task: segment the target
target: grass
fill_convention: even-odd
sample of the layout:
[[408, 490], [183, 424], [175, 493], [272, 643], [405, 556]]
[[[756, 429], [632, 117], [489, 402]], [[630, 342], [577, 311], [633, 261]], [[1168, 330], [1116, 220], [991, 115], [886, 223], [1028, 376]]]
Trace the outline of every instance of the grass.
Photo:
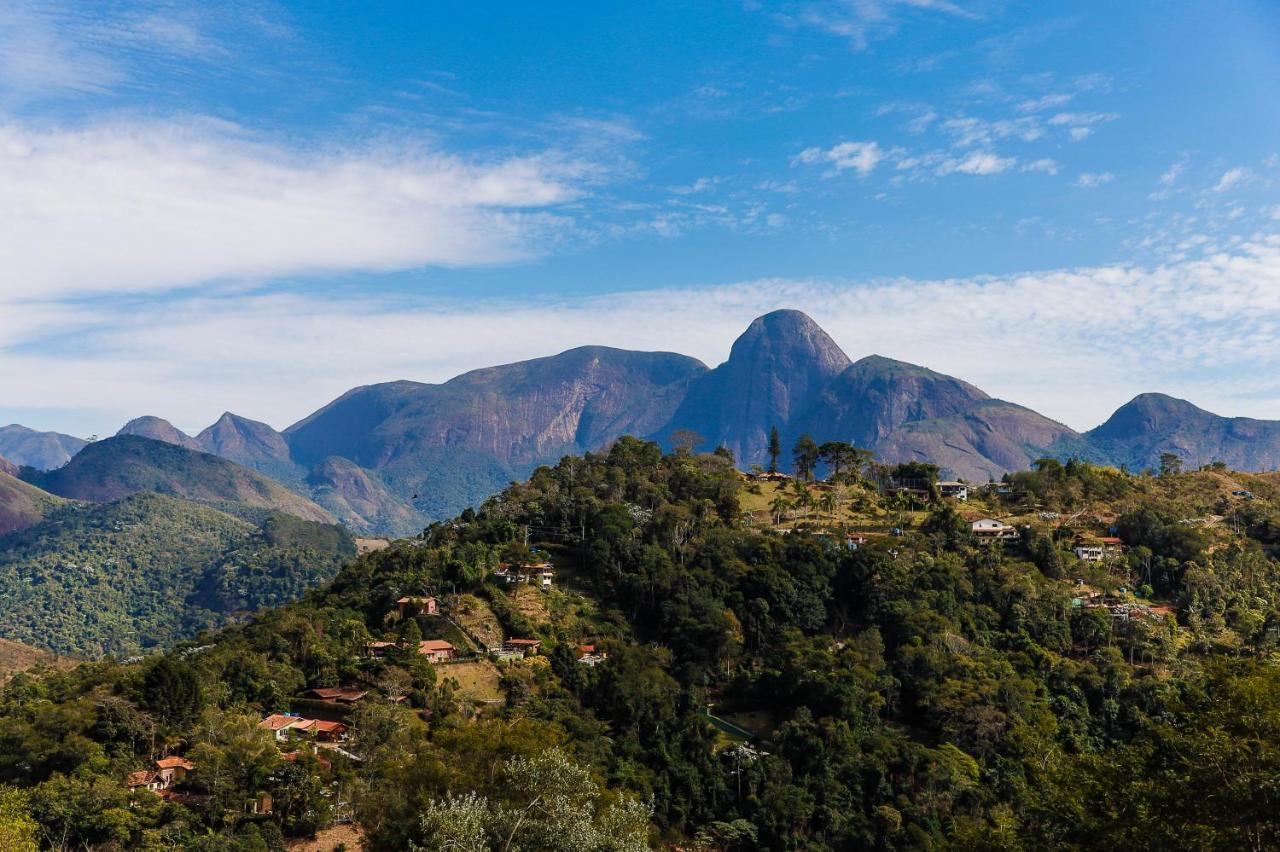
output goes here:
[[441, 678], [452, 678], [458, 682], [460, 693], [468, 698], [479, 701], [487, 701], [503, 699], [503, 694], [499, 684], [501, 675], [496, 665], [486, 658], [440, 666], [437, 672]]

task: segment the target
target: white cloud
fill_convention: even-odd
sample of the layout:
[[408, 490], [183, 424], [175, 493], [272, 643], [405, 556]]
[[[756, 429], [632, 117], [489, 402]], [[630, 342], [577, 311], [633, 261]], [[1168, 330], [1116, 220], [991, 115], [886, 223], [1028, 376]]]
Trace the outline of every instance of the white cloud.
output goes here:
[[1172, 164], [1159, 178], [1160, 182], [1163, 186], [1170, 187], [1174, 185], [1185, 171], [1187, 163], [1183, 160]]
[[1252, 177], [1252, 172], [1247, 168], [1241, 167], [1237, 167], [1228, 170], [1223, 174], [1213, 188], [1213, 192], [1225, 192], [1248, 181]]
[[1054, 160], [1049, 158], [1042, 158], [1026, 164], [1022, 165], [1022, 171], [1031, 172], [1038, 172], [1053, 175], [1057, 175], [1060, 169], [1060, 165]]
[[994, 175], [1005, 171], [1016, 163], [1016, 159], [1000, 157], [989, 151], [974, 151], [961, 158], [950, 158], [943, 161], [937, 167], [937, 175], [944, 176], [951, 173], [958, 173], [974, 175]]
[[596, 177], [590, 165], [549, 154], [479, 162], [401, 143], [315, 151], [258, 139], [236, 127], [207, 120], [164, 124], [121, 123], [78, 130], [39, 131], [12, 124], [0, 129], [0, 262], [6, 272], [0, 290], [3, 296], [155, 290], [223, 279], [274, 277], [304, 273], [403, 269], [432, 265], [457, 266], [507, 261], [537, 253], [565, 222], [547, 210], [578, 195], [584, 182]]
[[1051, 94], [1025, 100], [1018, 105], [1018, 110], [1022, 112], [1036, 112], [1063, 106], [1071, 101], [1075, 95], [1066, 93]]
[[817, 147], [812, 147], [804, 150], [796, 158], [796, 162], [808, 164], [821, 163], [831, 163], [837, 172], [853, 169], [861, 176], [869, 175], [881, 161], [885, 160], [886, 153], [875, 141], [845, 141], [825, 150]]
[[[610, 294], [589, 298], [469, 302], [427, 298], [314, 298], [302, 295], [200, 297], [91, 310], [62, 305], [27, 306], [18, 320], [7, 307], [0, 316], [0, 420], [23, 420], [24, 411], [46, 411], [41, 426], [66, 428], [71, 419], [103, 432], [140, 413], [158, 413], [189, 429], [203, 428], [226, 408], [284, 427], [357, 384], [403, 378], [436, 382], [472, 368], [534, 357], [586, 343], [683, 352], [717, 364], [751, 318], [778, 307], [807, 310], [854, 357], [877, 353], [934, 367], [1079, 428], [1093, 426], [1137, 392], [1161, 389], [1225, 414], [1280, 418], [1280, 355], [1273, 343], [1280, 320], [1280, 237], [1266, 237], [1223, 251], [1160, 266], [1119, 265], [940, 280], [895, 279], [866, 282], [765, 280], [702, 288]], [[74, 334], [82, 345], [73, 353], [54, 355], [35, 343], [54, 334]]]
[[1109, 172], [1102, 172], [1098, 173], [1090, 172], [1084, 172], [1079, 175], [1076, 182], [1077, 186], [1085, 188], [1094, 188], [1111, 182], [1115, 177], [1113, 173]]
[[912, 12], [926, 12], [971, 19], [978, 16], [957, 3], [946, 0], [826, 0], [805, 4], [796, 14], [783, 16], [789, 23], [808, 25], [844, 39], [857, 51], [865, 50], [871, 41], [891, 35], [900, 27], [906, 14]]

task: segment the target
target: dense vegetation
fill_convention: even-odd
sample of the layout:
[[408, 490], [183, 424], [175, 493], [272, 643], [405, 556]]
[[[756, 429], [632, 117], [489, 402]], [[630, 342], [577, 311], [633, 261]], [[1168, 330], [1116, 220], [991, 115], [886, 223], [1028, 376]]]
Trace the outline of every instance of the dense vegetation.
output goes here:
[[[269, 849], [349, 815], [361, 823], [371, 848], [634, 849], [649, 820], [649, 842], [672, 840], [699, 849], [812, 849], [1273, 848], [1280, 843], [1280, 741], [1279, 594], [1272, 481], [1249, 477], [1249, 497], [1224, 470], [1137, 477], [1084, 464], [1045, 462], [967, 508], [937, 500], [914, 514], [883, 483], [937, 471], [867, 467], [863, 458], [841, 472], [833, 500], [884, 514], [903, 534], [878, 536], [854, 548], [816, 512], [783, 536], [745, 506], [767, 496], [742, 481], [727, 453], [663, 455], [655, 445], [623, 438], [604, 455], [569, 458], [417, 539], [356, 559], [327, 588], [173, 652], [128, 665], [108, 661], [11, 681], [0, 698], [0, 786], [1, 818], [62, 848]], [[433, 666], [412, 651], [418, 639], [439, 635], [467, 648], [453, 620], [399, 613], [399, 597], [434, 593], [455, 613], [461, 598], [486, 602], [508, 635], [543, 639], [542, 656], [503, 664], [501, 704], [468, 701], [449, 665]], [[317, 709], [298, 695], [335, 684], [358, 684], [372, 695], [346, 713], [355, 762], [333, 753], [331, 772], [306, 755], [286, 763], [257, 721], [268, 712]], [[527, 541], [553, 554], [560, 584], [540, 618], [485, 579], [499, 562], [536, 559]], [[196, 763], [180, 803], [122, 789], [122, 777], [164, 751], [178, 751]], [[1128, 545], [1112, 562], [1085, 565], [1070, 551], [1077, 537], [1115, 531]], [[975, 540], [966, 517], [981, 510], [1015, 520], [1019, 535], [1004, 542]], [[275, 796], [271, 817], [246, 816], [245, 803], [263, 791]], [[608, 660], [594, 668], [576, 662], [582, 642], [607, 650]], [[372, 638], [402, 643], [374, 660], [365, 649]]]
[[236, 614], [285, 603], [332, 576], [356, 554], [353, 540], [341, 528], [270, 513], [257, 525], [214, 509], [155, 494], [142, 493], [105, 505], [66, 504], [52, 510], [41, 523], [0, 537], [0, 636], [78, 656], [126, 655], [172, 642], [225, 623]]

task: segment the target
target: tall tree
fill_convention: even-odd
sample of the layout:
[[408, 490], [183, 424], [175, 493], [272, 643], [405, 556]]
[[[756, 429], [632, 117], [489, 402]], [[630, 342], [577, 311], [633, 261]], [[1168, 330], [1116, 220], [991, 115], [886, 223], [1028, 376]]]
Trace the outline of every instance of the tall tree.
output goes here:
[[768, 472], [773, 473], [777, 473], [779, 460], [782, 451], [779, 433], [777, 427], [771, 427], [767, 452], [770, 460]]
[[1161, 476], [1168, 476], [1177, 474], [1182, 471], [1182, 461], [1180, 457], [1173, 453], [1169, 452], [1163, 452], [1159, 458]]
[[797, 441], [793, 449], [793, 462], [797, 475], [805, 479], [812, 479], [820, 457], [819, 445], [807, 434], [803, 434]]

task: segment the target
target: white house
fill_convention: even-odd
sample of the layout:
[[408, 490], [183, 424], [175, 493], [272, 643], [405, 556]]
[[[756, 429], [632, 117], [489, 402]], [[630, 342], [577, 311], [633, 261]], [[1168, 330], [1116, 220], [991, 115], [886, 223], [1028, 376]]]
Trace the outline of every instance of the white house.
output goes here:
[[999, 539], [1012, 538], [1018, 536], [1015, 527], [993, 519], [985, 518], [972, 522], [971, 527], [972, 534], [983, 539]]

